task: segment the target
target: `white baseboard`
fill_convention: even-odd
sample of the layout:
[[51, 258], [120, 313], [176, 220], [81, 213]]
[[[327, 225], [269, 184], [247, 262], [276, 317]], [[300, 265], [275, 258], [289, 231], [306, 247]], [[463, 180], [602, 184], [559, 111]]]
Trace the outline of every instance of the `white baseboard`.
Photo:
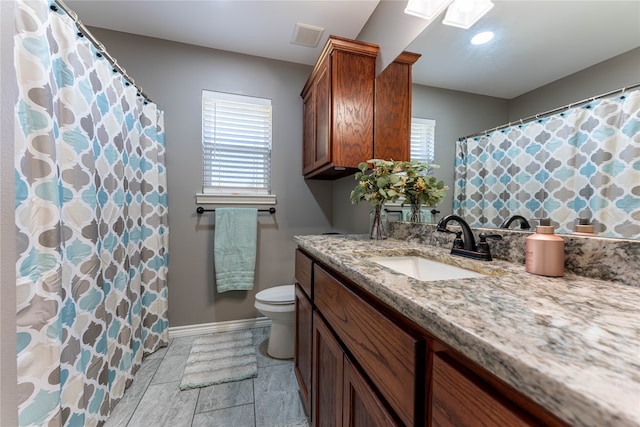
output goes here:
[[235, 331], [260, 327], [271, 325], [271, 321], [266, 317], [259, 317], [259, 318], [235, 320], [236, 321], [229, 321], [192, 325], [172, 327], [168, 328], [169, 338], [173, 338], [191, 336], [211, 333]]

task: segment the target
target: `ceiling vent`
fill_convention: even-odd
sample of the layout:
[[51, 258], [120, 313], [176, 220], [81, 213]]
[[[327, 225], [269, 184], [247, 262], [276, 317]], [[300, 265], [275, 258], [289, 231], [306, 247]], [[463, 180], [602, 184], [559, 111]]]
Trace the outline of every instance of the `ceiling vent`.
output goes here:
[[309, 25], [298, 22], [295, 27], [291, 42], [291, 43], [311, 47], [317, 47], [321, 37], [324, 31], [324, 28]]

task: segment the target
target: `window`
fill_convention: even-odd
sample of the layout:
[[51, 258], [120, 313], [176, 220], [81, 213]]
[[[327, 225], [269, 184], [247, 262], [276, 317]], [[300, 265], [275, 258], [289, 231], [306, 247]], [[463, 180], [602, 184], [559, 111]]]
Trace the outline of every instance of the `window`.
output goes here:
[[270, 99], [259, 98], [202, 90], [202, 139], [203, 161], [203, 193], [221, 195], [237, 194], [242, 195], [268, 195], [271, 191], [272, 108]]
[[435, 120], [429, 119], [416, 118], [412, 118], [411, 127], [410, 156], [411, 160], [416, 160], [429, 163], [430, 164], [434, 162], [435, 156], [434, 150], [435, 142]]

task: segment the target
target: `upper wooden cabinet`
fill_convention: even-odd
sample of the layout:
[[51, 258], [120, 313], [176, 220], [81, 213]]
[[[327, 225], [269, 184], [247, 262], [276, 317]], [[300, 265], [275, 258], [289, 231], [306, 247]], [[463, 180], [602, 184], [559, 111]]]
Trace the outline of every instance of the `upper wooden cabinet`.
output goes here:
[[353, 173], [359, 163], [373, 158], [375, 80], [375, 61], [379, 50], [377, 45], [330, 36], [311, 75], [307, 81], [301, 93], [304, 102], [303, 147], [303, 175], [307, 178], [335, 179]]
[[410, 150], [412, 98], [412, 65], [420, 58], [420, 54], [404, 52], [376, 78], [375, 101], [374, 158], [387, 160], [410, 161]]
[[404, 52], [376, 78], [375, 73], [375, 62], [379, 50], [377, 45], [330, 36], [313, 71], [302, 90], [303, 106], [303, 174], [305, 178], [334, 179], [349, 175], [355, 172], [359, 163], [374, 158], [400, 160], [410, 160], [412, 65], [420, 58], [419, 54]]

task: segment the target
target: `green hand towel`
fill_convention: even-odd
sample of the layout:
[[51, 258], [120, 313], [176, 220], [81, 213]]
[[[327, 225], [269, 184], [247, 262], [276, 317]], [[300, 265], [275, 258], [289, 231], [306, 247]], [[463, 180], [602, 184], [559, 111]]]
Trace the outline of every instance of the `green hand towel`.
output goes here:
[[217, 289], [218, 293], [234, 290], [252, 290], [254, 283], [254, 275], [256, 255], [257, 231], [257, 209], [237, 208], [216, 208], [214, 244], [214, 263]]

